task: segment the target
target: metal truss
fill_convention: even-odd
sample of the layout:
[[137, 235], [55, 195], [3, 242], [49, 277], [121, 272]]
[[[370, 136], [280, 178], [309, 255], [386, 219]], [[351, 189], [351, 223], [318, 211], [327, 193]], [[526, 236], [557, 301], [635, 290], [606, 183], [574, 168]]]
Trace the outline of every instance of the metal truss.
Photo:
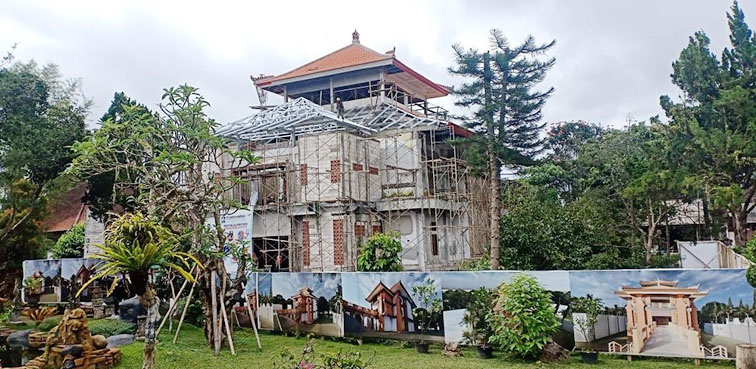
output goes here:
[[346, 112], [344, 118], [339, 118], [337, 114], [304, 98], [298, 98], [273, 108], [231, 123], [218, 129], [217, 133], [223, 136], [251, 141], [264, 141], [306, 134], [344, 130], [358, 133], [363, 136], [368, 136], [374, 133], [391, 129], [413, 129], [426, 127], [435, 128], [446, 126], [446, 122], [440, 120], [419, 115], [389, 103], [381, 103], [376, 106], [368, 106], [352, 109]]

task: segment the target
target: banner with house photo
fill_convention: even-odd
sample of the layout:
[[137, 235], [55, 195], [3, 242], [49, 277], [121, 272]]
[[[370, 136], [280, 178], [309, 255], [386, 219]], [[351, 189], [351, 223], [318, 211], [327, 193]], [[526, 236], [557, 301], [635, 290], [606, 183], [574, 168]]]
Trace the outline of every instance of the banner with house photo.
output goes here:
[[[737, 343], [752, 342], [751, 333], [756, 338], [756, 327], [751, 320], [755, 290], [747, 283], [745, 269], [665, 270], [645, 270], [579, 271], [569, 272], [572, 297], [571, 318], [574, 325], [574, 336], [577, 347], [617, 353], [693, 358], [734, 356]], [[600, 313], [596, 315], [595, 324], [590, 324], [592, 315], [578, 308], [586, 304], [578, 299], [590, 299], [600, 304]]]
[[[259, 296], [258, 303], [259, 318], [261, 328], [282, 331], [312, 333], [319, 335], [340, 337], [344, 335], [344, 323], [341, 311], [342, 287], [341, 273], [259, 273], [257, 282]], [[268, 293], [267, 286], [268, 276], [270, 281], [270, 288]]]
[[[22, 296], [24, 302], [28, 303], [32, 300], [38, 298], [38, 303], [57, 303], [61, 302], [61, 261], [57, 259], [53, 260], [27, 260], [23, 262], [24, 292]], [[33, 289], [26, 287], [32, 279], [37, 281]]]
[[444, 273], [404, 272], [388, 273], [366, 273], [342, 273], [342, 280], [344, 284], [343, 303], [345, 334], [352, 336], [360, 336], [407, 340], [421, 340], [443, 342], [444, 326], [442, 315], [430, 313], [434, 304], [441, 304], [441, 279]]
[[[444, 339], [446, 343], [456, 343], [471, 344], [465, 338], [465, 333], [470, 331], [470, 327], [464, 323], [464, 318], [468, 308], [474, 299], [474, 290], [483, 289], [493, 292], [503, 283], [507, 283], [520, 272], [512, 271], [478, 271], [476, 272], [441, 272], [441, 285], [443, 300]], [[560, 321], [564, 321], [565, 313], [568, 307], [570, 285], [569, 280], [569, 271], [530, 271], [525, 273], [534, 276], [543, 287], [551, 293], [554, 304], [554, 311]], [[571, 347], [570, 338], [571, 332], [567, 333], [564, 329], [569, 329], [569, 325], [564, 326], [555, 337], [560, 344], [567, 347]], [[567, 339], [560, 340], [559, 337], [566, 337]]]

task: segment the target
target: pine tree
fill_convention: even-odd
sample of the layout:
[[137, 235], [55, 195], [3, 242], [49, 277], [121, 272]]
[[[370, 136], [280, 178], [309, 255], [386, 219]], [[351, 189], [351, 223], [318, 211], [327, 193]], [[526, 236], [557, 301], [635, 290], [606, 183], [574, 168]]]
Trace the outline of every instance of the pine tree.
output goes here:
[[543, 105], [555, 89], [551, 88], [545, 91], [533, 91], [535, 85], [542, 81], [546, 73], [555, 63], [554, 57], [542, 62], [538, 57], [546, 53], [556, 42], [538, 45], [530, 35], [523, 44], [512, 48], [501, 31], [494, 29], [491, 33], [491, 48], [482, 52], [475, 49], [466, 50], [460, 45], [453, 46], [456, 56], [455, 66], [448, 68], [451, 74], [466, 78], [465, 82], [452, 90], [457, 99], [455, 105], [473, 110], [472, 116], [462, 118], [467, 127], [485, 137], [477, 137], [469, 141], [468, 153], [485, 154], [485, 161], [479, 157], [473, 158], [472, 163], [485, 166], [491, 192], [490, 215], [490, 243], [491, 267], [497, 270], [500, 264], [499, 258], [500, 180], [502, 165], [522, 165], [531, 163], [534, 156], [544, 149], [544, 140], [540, 134], [545, 125], [541, 123]]

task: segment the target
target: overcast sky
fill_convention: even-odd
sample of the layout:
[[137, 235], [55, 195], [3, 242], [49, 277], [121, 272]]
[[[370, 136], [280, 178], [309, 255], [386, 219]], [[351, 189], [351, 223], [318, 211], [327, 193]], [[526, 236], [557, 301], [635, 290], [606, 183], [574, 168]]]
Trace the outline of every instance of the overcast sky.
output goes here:
[[[350, 43], [352, 30], [358, 29], [362, 44], [382, 53], [395, 47], [398, 59], [437, 82], [453, 86], [456, 81], [445, 72], [453, 60], [452, 43], [473, 47], [486, 47], [489, 28], [499, 28], [515, 44], [531, 33], [541, 42], [558, 40], [551, 54], [557, 58], [557, 63], [543, 84], [557, 89], [543, 111], [546, 122], [582, 119], [606, 125], [623, 126], [628, 118], [642, 120], [661, 113], [658, 102], [660, 94], [679, 95], [670, 81], [671, 65], [694, 32], [703, 28], [711, 38], [716, 55], [729, 42], [725, 14], [732, 2], [726, 0], [626, 1], [384, 1], [361, 4], [350, 2], [247, 1], [243, 2], [206, 1], [193, 3], [189, 1], [45, 1], [5, 0], [0, 7], [0, 53], [18, 42], [17, 59], [57, 63], [66, 77], [82, 77], [84, 92], [96, 102], [90, 119], [97, 119], [107, 108], [114, 92], [121, 91], [153, 108], [158, 103], [164, 87], [187, 83], [197, 86], [212, 105], [210, 114], [220, 122], [229, 122], [251, 114], [249, 107], [258, 100], [249, 76], [253, 74], [280, 74]], [[741, 6], [752, 26], [756, 24], [756, 0], [741, 0]], [[449, 97], [435, 102], [450, 108], [453, 102]]]

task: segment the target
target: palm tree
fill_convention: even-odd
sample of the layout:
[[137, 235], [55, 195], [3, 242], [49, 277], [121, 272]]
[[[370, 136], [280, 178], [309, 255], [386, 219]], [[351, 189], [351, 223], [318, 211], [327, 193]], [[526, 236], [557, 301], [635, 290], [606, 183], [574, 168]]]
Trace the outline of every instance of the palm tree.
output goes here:
[[107, 228], [104, 246], [99, 244], [100, 252], [93, 257], [103, 261], [98, 265], [98, 273], [78, 290], [77, 296], [93, 281], [107, 277], [116, 277], [109, 292], [113, 290], [119, 275], [127, 275], [134, 292], [139, 296], [140, 302], [147, 310], [142, 369], [154, 369], [156, 338], [156, 324], [159, 318], [158, 301], [154, 287], [149, 278], [151, 269], [163, 269], [174, 270], [192, 283], [196, 279], [190, 274], [194, 268], [193, 264], [202, 268], [202, 264], [191, 254], [176, 250], [177, 240], [170, 230], [140, 213], [126, 213], [116, 218]]

